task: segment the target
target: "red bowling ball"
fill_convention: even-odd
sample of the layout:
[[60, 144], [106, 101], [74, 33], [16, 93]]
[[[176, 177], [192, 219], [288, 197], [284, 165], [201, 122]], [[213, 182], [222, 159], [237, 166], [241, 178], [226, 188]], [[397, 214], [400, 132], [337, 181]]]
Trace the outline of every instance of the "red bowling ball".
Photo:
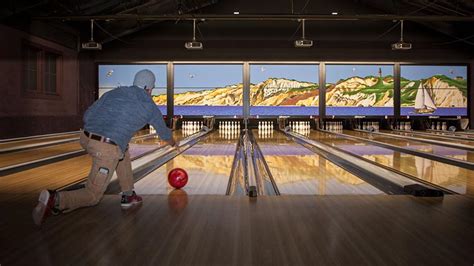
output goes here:
[[183, 187], [187, 184], [188, 180], [188, 175], [186, 171], [184, 169], [180, 168], [176, 168], [174, 169], [173, 169], [169, 172], [168, 177], [169, 184], [173, 187], [177, 189], [179, 189]]

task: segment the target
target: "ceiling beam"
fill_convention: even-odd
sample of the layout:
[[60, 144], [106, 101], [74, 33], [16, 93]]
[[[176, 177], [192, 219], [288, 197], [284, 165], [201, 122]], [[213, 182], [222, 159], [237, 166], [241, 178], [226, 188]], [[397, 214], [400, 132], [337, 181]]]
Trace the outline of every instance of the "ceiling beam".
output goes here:
[[160, 21], [191, 20], [196, 19], [200, 20], [231, 21], [247, 20], [248, 21], [293, 21], [301, 19], [317, 21], [333, 21], [344, 20], [348, 21], [369, 20], [382, 20], [395, 21], [399, 20], [414, 21], [447, 21], [470, 22], [474, 22], [474, 16], [431, 16], [427, 15], [421, 16], [410, 16], [386, 14], [362, 15], [316, 15], [306, 14], [302, 15], [282, 14], [274, 14], [276, 15], [266, 14], [238, 15], [197, 14], [169, 15], [140, 15], [124, 14], [122, 15], [108, 15], [86, 16], [53, 16], [35, 17], [32, 19], [43, 20], [83, 21], [87, 21], [93, 19], [97, 21], [124, 20]]
[[[149, 27], [161, 21], [157, 20], [153, 21], [150, 21], [144, 25], [140, 25], [134, 28], [125, 30], [106, 39], [102, 42], [104, 44], [123, 37], [134, 33]], [[185, 10], [185, 13], [188, 13], [196, 11], [212, 5], [216, 3], [216, 1], [207, 1], [209, 2], [202, 3], [198, 6]], [[153, 0], [149, 2], [148, 3], [156, 2]], [[155, 8], [157, 7], [156, 5]]]

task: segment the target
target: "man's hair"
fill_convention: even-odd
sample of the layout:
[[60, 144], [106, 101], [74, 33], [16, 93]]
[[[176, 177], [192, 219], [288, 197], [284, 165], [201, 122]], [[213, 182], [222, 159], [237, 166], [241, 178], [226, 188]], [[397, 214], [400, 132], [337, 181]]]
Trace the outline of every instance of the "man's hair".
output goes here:
[[155, 76], [152, 71], [151, 71], [147, 69], [145, 69], [138, 71], [135, 75], [133, 85], [144, 89], [153, 89], [155, 85]]

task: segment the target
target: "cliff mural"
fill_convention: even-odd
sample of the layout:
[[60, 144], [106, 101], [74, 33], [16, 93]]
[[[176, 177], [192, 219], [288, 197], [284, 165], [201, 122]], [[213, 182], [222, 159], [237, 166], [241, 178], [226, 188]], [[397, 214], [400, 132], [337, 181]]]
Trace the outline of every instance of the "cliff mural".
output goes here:
[[334, 84], [327, 84], [326, 101], [326, 106], [338, 106], [361, 107], [393, 107], [393, 76], [389, 76], [381, 77], [370, 76], [362, 77], [354, 76], [340, 81]]
[[441, 115], [460, 116], [467, 115], [467, 68], [463, 66], [402, 66], [401, 79], [400, 83], [401, 91], [401, 115]]
[[393, 65], [327, 65], [326, 70], [326, 115], [393, 115], [393, 98], [394, 88]]

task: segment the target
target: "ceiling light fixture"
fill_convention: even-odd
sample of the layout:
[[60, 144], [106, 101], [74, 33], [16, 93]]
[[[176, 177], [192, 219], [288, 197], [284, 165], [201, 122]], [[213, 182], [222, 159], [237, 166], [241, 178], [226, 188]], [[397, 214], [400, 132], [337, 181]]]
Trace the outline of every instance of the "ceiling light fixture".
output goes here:
[[407, 43], [403, 41], [403, 25], [404, 21], [402, 19], [401, 22], [401, 30], [400, 41], [391, 45], [393, 51], [394, 50], [409, 50], [412, 48], [412, 44], [411, 43]]
[[203, 44], [200, 42], [196, 41], [196, 36], [195, 38], [196, 32], [196, 19], [193, 19], [193, 37], [192, 41], [188, 42], [185, 43], [185, 48], [189, 50], [202, 50], [203, 48]]
[[302, 39], [298, 40], [297, 39], [294, 43], [295, 47], [300, 48], [308, 48], [313, 46], [313, 41], [311, 40], [306, 40], [305, 35], [305, 19], [299, 19], [301, 20], [297, 20], [302, 22]]

